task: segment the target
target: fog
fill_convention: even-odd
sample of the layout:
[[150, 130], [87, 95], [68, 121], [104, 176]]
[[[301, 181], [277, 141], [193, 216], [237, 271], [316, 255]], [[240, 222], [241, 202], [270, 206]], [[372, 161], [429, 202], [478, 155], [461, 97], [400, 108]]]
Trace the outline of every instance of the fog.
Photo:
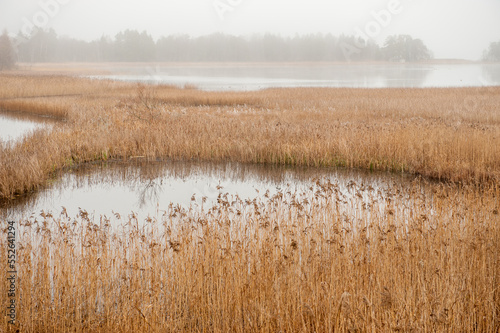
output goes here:
[[10, 33], [27, 32], [34, 26], [54, 29], [58, 35], [67, 36], [88, 41], [98, 39], [104, 35], [113, 37], [118, 33], [127, 29], [146, 31], [156, 40], [162, 36], [181, 34], [200, 36], [218, 32], [240, 36], [268, 33], [289, 36], [317, 33], [366, 37], [381, 45], [389, 35], [406, 34], [423, 40], [436, 58], [478, 60], [491, 42], [500, 41], [500, 1], [496, 0], [382, 0], [312, 0], [308, 1], [288, 0], [171, 0], [167, 1], [155, 0], [26, 0], [22, 1], [0, 0], [0, 29], [7, 29]]

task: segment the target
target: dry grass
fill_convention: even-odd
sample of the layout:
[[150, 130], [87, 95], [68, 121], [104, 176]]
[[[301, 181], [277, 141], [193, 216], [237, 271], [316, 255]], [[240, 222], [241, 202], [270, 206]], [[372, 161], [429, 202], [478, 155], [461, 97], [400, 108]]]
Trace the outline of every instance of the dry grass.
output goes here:
[[44, 183], [52, 171], [83, 162], [104, 159], [127, 159], [133, 156], [144, 156], [150, 159], [174, 159], [229, 160], [242, 162], [318, 166], [337, 166], [413, 173], [439, 179], [468, 183], [498, 182], [500, 172], [500, 88], [424, 89], [272, 89], [259, 92], [208, 92], [164, 86], [142, 87], [132, 84], [54, 76], [4, 75], [0, 76], [2, 84], [0, 108], [66, 118], [66, 122], [49, 133], [38, 133], [14, 148], [0, 148], [0, 198], [9, 198], [36, 188]]
[[[335, 331], [384, 332], [388, 331], [419, 332], [497, 332], [500, 328], [500, 242], [499, 187], [490, 187], [479, 193], [478, 188], [437, 185], [422, 186], [418, 182], [402, 187], [396, 185], [375, 189], [359, 184], [350, 184], [347, 190], [325, 181], [319, 181], [306, 193], [280, 193], [264, 201], [243, 202], [221, 195], [218, 204], [206, 213], [172, 207], [146, 221], [124, 220], [122, 226], [113, 228], [104, 217], [93, 219], [83, 210], [76, 219], [63, 212], [58, 216], [44, 215], [22, 222], [18, 229], [18, 311], [19, 329], [24, 332], [153, 332], [330, 332]], [[5, 258], [6, 237], [1, 236], [0, 257]], [[0, 304], [7, 304], [6, 293], [0, 293]], [[1, 320], [0, 329], [7, 331], [6, 322]], [[6, 261], [2, 260], [0, 265], [5, 272]]]
[[[206, 92], [162, 86], [147, 88], [129, 84], [40, 75], [34, 76], [0, 75], [0, 105], [5, 108], [66, 118], [49, 133], [40, 131], [13, 147], [0, 147], [0, 197], [8, 199], [44, 184], [53, 171], [89, 161], [138, 157], [168, 159], [230, 160], [243, 162], [317, 166], [339, 166], [413, 173], [458, 183], [452, 185], [416, 183], [377, 189], [360, 184], [350, 184], [347, 190], [321, 180], [304, 194], [280, 193], [273, 198], [245, 202], [221, 196], [218, 204], [206, 213], [172, 207], [146, 221], [124, 220], [121, 227], [111, 226], [105, 217], [92, 219], [83, 210], [78, 217], [45, 215], [18, 222], [18, 316], [20, 331], [35, 332], [142, 332], [326, 332], [337, 331], [496, 332], [500, 331], [500, 112], [500, 88], [428, 89], [275, 89], [258, 92]], [[1, 236], [0, 258], [6, 258], [6, 237]], [[7, 303], [6, 293], [1, 292], [0, 304]], [[3, 319], [0, 330], [9, 329]], [[3, 272], [7, 261], [0, 260]]]

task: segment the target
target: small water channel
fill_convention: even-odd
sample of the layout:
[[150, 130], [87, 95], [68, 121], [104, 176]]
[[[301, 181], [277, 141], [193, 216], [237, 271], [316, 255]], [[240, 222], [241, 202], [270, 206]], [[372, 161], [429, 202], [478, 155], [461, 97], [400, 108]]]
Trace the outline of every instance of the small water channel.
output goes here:
[[[215, 205], [223, 195], [229, 200], [241, 199], [245, 201], [257, 199], [263, 200], [277, 193], [312, 193], [310, 189], [316, 179], [326, 179], [337, 184], [345, 199], [354, 199], [358, 204], [378, 196], [382, 199], [386, 188], [409, 185], [413, 177], [382, 173], [371, 173], [353, 170], [344, 170], [313, 168], [298, 168], [252, 165], [233, 163], [171, 162], [153, 162], [137, 164], [113, 162], [102, 164], [95, 164], [64, 172], [48, 186], [35, 194], [20, 199], [8, 206], [3, 207], [3, 218], [16, 220], [34, 218], [42, 214], [59, 215], [64, 209], [70, 217], [75, 217], [81, 212], [86, 212], [97, 220], [103, 216], [120, 219], [133, 213], [140, 221], [150, 217], [159, 217], [172, 205], [188, 209], [205, 210]], [[355, 194], [350, 188], [354, 183], [358, 189]]]

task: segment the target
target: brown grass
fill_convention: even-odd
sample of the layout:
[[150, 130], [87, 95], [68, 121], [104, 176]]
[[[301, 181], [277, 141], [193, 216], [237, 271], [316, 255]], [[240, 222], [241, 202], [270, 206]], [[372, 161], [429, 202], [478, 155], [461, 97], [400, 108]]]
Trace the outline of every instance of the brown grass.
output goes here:
[[132, 84], [54, 76], [4, 75], [0, 75], [0, 108], [66, 118], [66, 122], [49, 133], [38, 133], [14, 148], [0, 148], [0, 198], [10, 198], [44, 184], [52, 171], [83, 162], [104, 159], [127, 159], [133, 156], [145, 156], [150, 159], [174, 159], [229, 160], [242, 162], [318, 166], [336, 166], [412, 173], [440, 179], [466, 183], [499, 182], [500, 169], [500, 88], [421, 89], [272, 89], [259, 92], [209, 92], [165, 86], [143, 87]]
[[[492, 187], [480, 193], [476, 188], [414, 183], [407, 186], [390, 185], [386, 188], [372, 189], [360, 184], [350, 184], [348, 191], [328, 182], [318, 181], [309, 192], [296, 194], [280, 193], [265, 201], [243, 202], [222, 196], [218, 204], [206, 213], [171, 207], [146, 221], [124, 220], [121, 227], [113, 227], [106, 218], [92, 218], [83, 210], [78, 217], [45, 214], [18, 224], [18, 327], [22, 332], [155, 332], [386, 332], [390, 331], [417, 332], [497, 332], [500, 328], [500, 242], [499, 187]], [[6, 237], [1, 236], [0, 257], [6, 258]], [[0, 303], [7, 304], [6, 293], [1, 292]], [[0, 322], [0, 329], [7, 331], [6, 320]], [[5, 273], [6, 260], [1, 260], [0, 266]]]
[[[0, 105], [5, 108], [66, 118], [50, 132], [39, 131], [14, 147], [0, 147], [0, 197], [6, 199], [32, 190], [45, 183], [53, 171], [91, 161], [143, 156], [147, 159], [185, 159], [316, 166], [337, 166], [413, 173], [458, 183], [448, 185], [419, 183], [376, 189], [360, 184], [351, 184], [347, 190], [321, 180], [304, 194], [280, 193], [273, 198], [244, 202], [221, 196], [218, 204], [206, 213], [171, 207], [146, 221], [122, 220], [122, 227], [112, 226], [105, 217], [90, 218], [84, 210], [77, 216], [43, 214], [30, 220], [18, 221], [18, 326], [9, 327], [5, 320], [0, 321], [0, 330], [17, 329], [28, 332], [146, 332], [155, 331], [178, 332], [391, 332], [498, 332], [500, 328], [500, 110], [500, 88], [424, 89], [272, 89], [259, 92], [207, 92], [163, 86], [145, 87], [130, 84], [41, 75], [0, 75]], [[6, 236], [1, 235], [0, 258], [6, 258]], [[7, 294], [0, 292], [0, 304], [7, 304]], [[7, 271], [6, 260], [0, 260], [1, 271]]]

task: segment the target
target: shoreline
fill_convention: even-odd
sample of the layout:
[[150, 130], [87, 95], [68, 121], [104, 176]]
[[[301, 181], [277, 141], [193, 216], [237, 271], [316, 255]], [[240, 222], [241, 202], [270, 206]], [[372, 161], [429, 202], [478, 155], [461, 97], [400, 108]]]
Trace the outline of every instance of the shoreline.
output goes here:
[[294, 62], [249, 62], [245, 61], [223, 62], [214, 61], [198, 62], [99, 62], [92, 63], [70, 62], [26, 63], [20, 63], [16, 66], [19, 68], [11, 71], [30, 71], [34, 73], [39, 72], [52, 72], [64, 74], [75, 73], [81, 71], [84, 73], [109, 73], [107, 68], [120, 67], [150, 67], [155, 66], [201, 68], [213, 66], [221, 68], [239, 67], [243, 68], [262, 67], [292, 67], [290, 66], [303, 67], [340, 66], [361, 66], [380, 65], [403, 66], [436, 65], [498, 65], [500, 62], [495, 62], [479, 61], [459, 59], [435, 59], [426, 61], [397, 63], [399, 62], [377, 61], [343, 62], [321, 61], [314, 62], [310, 61]]

